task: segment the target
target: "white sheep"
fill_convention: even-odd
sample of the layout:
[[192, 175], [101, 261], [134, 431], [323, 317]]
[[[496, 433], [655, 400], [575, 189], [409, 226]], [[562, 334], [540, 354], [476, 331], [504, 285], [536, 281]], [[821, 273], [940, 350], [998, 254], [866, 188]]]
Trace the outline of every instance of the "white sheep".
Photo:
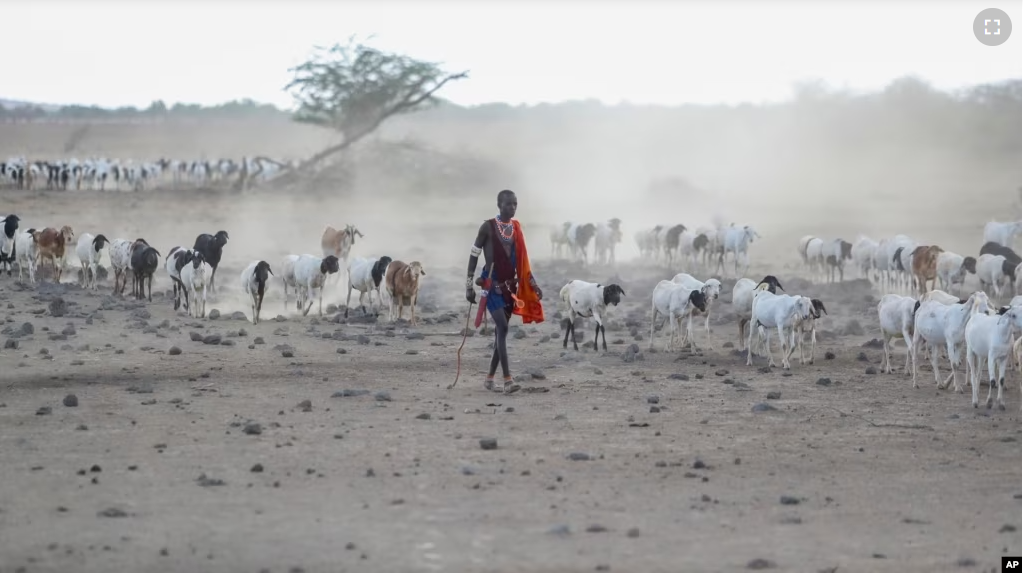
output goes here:
[[1013, 285], [1016, 279], [1015, 274], [1016, 265], [1009, 261], [1002, 255], [983, 254], [978, 257], [976, 264], [977, 275], [982, 288], [997, 299], [1001, 297], [1002, 290], [1005, 285]]
[[102, 233], [95, 236], [86, 232], [81, 235], [78, 239], [76, 247], [76, 253], [79, 259], [82, 269], [84, 286], [96, 289], [96, 273], [100, 264], [103, 251], [110, 242]]
[[851, 253], [854, 264], [861, 277], [869, 280], [872, 284], [876, 284], [876, 280], [873, 273], [873, 255], [879, 243], [868, 237], [860, 235], [853, 245]]
[[174, 301], [174, 311], [178, 310], [181, 304], [181, 297], [184, 296], [184, 300], [186, 311], [190, 308], [189, 292], [181, 278], [181, 271], [187, 264], [191, 262], [196, 252], [181, 246], [175, 246], [169, 252], [165, 261], [165, 269], [172, 281]]
[[[791, 369], [789, 359], [795, 349], [795, 323], [799, 320], [809, 320], [813, 312], [813, 306], [810, 298], [803, 296], [779, 295], [766, 290], [757, 290], [753, 297], [750, 322], [751, 327], [747, 345], [748, 349], [753, 350], [753, 334], [756, 332], [760, 338], [761, 327], [767, 329], [776, 328], [779, 334], [782, 356], [782, 368]], [[770, 366], [774, 366], [773, 356], [770, 350], [770, 340], [767, 334], [766, 350]], [[747, 365], [752, 366], [752, 351], [747, 356]]]
[[[682, 319], [688, 318], [686, 337], [690, 342], [690, 349], [695, 351], [695, 338], [689, 336], [691, 333], [692, 317], [691, 313], [695, 310], [706, 311], [706, 298], [699, 289], [688, 289], [683, 285], [662, 279], [655, 287], [652, 296], [652, 310], [650, 340], [650, 349], [654, 349], [654, 329], [658, 313], [665, 316], [670, 326], [670, 333], [666, 351], [675, 348], [674, 343], [679, 339], [678, 334], [681, 330]], [[683, 345], [679, 344], [680, 351]]]
[[[328, 275], [339, 272], [340, 268], [339, 259], [332, 254], [322, 258], [303, 253], [295, 263], [295, 275], [296, 287], [299, 297], [299, 305], [302, 309], [303, 316], [306, 316], [311, 308], [315, 289], [319, 289], [319, 315], [322, 316], [322, 302], [324, 281]], [[308, 305], [304, 304], [308, 301]]]
[[269, 281], [269, 276], [274, 275], [269, 265], [266, 261], [260, 260], [254, 260], [241, 273], [240, 278], [242, 291], [250, 297], [253, 324], [258, 324], [261, 307], [263, 300]]
[[35, 273], [38, 263], [38, 251], [36, 242], [39, 234], [35, 229], [29, 229], [17, 233], [14, 244], [14, 253], [19, 272], [18, 278], [20, 282], [23, 277], [23, 271], [27, 269], [27, 274], [30, 282], [35, 284]]
[[179, 274], [180, 280], [186, 291], [187, 302], [186, 307], [190, 317], [205, 318], [205, 309], [207, 297], [207, 283], [212, 274], [212, 267], [206, 263], [204, 257], [201, 252], [193, 250], [192, 256], [189, 262], [182, 267]]
[[620, 218], [613, 218], [605, 222], [600, 222], [596, 225], [595, 248], [595, 258], [598, 263], [614, 265], [616, 263], [615, 254], [615, 246], [622, 241], [622, 234], [620, 226], [621, 222]]
[[563, 347], [567, 348], [568, 337], [571, 333], [574, 349], [578, 352], [578, 346], [576, 342], [574, 325], [576, 317], [591, 317], [597, 322], [594, 343], [594, 350], [598, 351], [598, 336], [603, 336], [603, 350], [607, 350], [605, 330], [603, 324], [603, 318], [606, 314], [608, 305], [617, 306], [625, 294], [624, 290], [617, 284], [604, 285], [578, 280], [573, 280], [564, 286], [560, 291], [560, 298], [568, 305], [569, 314]]
[[[816, 344], [816, 321], [828, 313], [821, 299], [811, 298], [811, 313], [809, 317], [805, 318], [797, 318], [793, 326], [796, 344], [796, 348], [800, 357], [800, 364], [814, 364]], [[805, 359], [803, 345], [804, 337], [807, 332], [810, 336], [810, 351], [809, 360]]]
[[378, 305], [382, 305], [382, 299], [380, 289], [385, 278], [387, 269], [392, 260], [388, 255], [378, 258], [365, 258], [357, 257], [353, 258], [347, 269], [347, 273], [349, 281], [345, 312], [346, 320], [349, 314], [350, 301], [353, 289], [360, 291], [359, 304], [365, 313], [365, 306], [363, 302], [363, 297], [368, 295], [370, 304], [372, 308], [372, 293], [376, 291], [378, 298]]
[[979, 377], [983, 362], [986, 358], [989, 377], [989, 390], [986, 402], [988, 408], [992, 407], [992, 393], [997, 383], [998, 389], [997, 398], [999, 408], [1004, 410], [1003, 394], [1008, 360], [1014, 345], [1014, 333], [1019, 333], [1023, 326], [1023, 310], [1019, 307], [1011, 307], [1000, 315], [972, 314], [965, 329], [966, 355], [972, 389], [972, 403], [975, 409], [978, 405]]
[[295, 276], [295, 266], [300, 257], [299, 255], [292, 254], [286, 256], [282, 261], [281, 267], [282, 279], [284, 294], [284, 307], [287, 311], [288, 299], [288, 288], [291, 287], [295, 290], [296, 296], [296, 309], [301, 311], [302, 307], [301, 302], [302, 298], [298, 291], [298, 287]]
[[891, 361], [891, 339], [901, 334], [907, 346], [906, 362], [903, 371], [908, 375], [910, 371], [910, 363], [913, 341], [914, 317], [922, 303], [914, 298], [895, 294], [886, 294], [880, 300], [877, 307], [884, 352], [881, 364], [881, 373], [892, 373], [893, 369]]
[[944, 251], [938, 254], [936, 266], [937, 276], [940, 288], [947, 291], [958, 284], [960, 292], [965, 281], [966, 274], [977, 274], [977, 259], [971, 256], [965, 257], [949, 251]]
[[1023, 233], [1023, 221], [1007, 222], [1000, 222], [990, 221], [984, 225], [983, 236], [983, 243], [994, 242], [1006, 247], [1012, 247], [1011, 243], [1014, 237]]
[[[754, 238], [760, 237], [758, 233], [751, 227], [747, 225], [742, 227], [732, 227], [725, 230], [724, 239], [722, 243], [723, 252], [722, 250], [719, 257], [719, 268], [724, 273], [724, 264], [725, 258], [728, 253], [732, 253], [734, 258], [735, 276], [740, 277], [745, 274], [749, 266], [748, 251], [748, 247]], [[741, 264], [743, 270], [739, 270]]]
[[[711, 348], [710, 315], [715, 302], [720, 295], [721, 289], [721, 285], [720, 281], [714, 278], [710, 278], [706, 282], [700, 281], [691, 275], [686, 273], [679, 273], [673, 277], [672, 282], [683, 285], [687, 288], [700, 290], [704, 295], [706, 299], [706, 310], [699, 312], [693, 312], [705, 315], [705, 331], [707, 335], [707, 347]], [[685, 340], [681, 343], [684, 347]]]
[[13, 269], [15, 250], [16, 233], [18, 229], [20, 220], [19, 216], [12, 214], [4, 216], [0, 216], [0, 244], [0, 270], [6, 270], [9, 277], [13, 275]]
[[773, 293], [778, 289], [784, 290], [777, 278], [772, 275], [767, 275], [758, 283], [746, 278], [738, 279], [732, 289], [732, 309], [738, 318], [740, 332], [739, 339], [739, 351], [744, 350], [746, 341], [745, 328], [750, 322], [754, 292], [760, 289], [765, 289]]
[[[962, 392], [956, 376], [956, 370], [960, 362], [959, 351], [964, 339], [966, 326], [973, 313], [987, 313], [990, 309], [987, 296], [982, 290], [970, 295], [966, 302], [946, 305], [936, 301], [924, 301], [914, 315], [913, 343], [911, 347], [913, 382], [914, 388], [919, 388], [917, 383], [918, 365], [917, 355], [922, 345], [926, 344], [930, 350], [930, 357], [936, 383], [939, 389], [946, 388], [951, 380], [957, 392]], [[940, 379], [940, 372], [938, 366], [938, 348], [940, 344], [945, 344], [952, 371], [943, 384]]]

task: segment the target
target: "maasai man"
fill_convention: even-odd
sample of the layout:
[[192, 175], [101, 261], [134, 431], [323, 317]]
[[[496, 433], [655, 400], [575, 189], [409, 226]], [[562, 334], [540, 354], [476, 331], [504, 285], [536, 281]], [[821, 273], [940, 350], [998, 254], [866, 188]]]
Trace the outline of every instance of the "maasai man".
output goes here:
[[503, 393], [512, 393], [520, 389], [520, 385], [514, 384], [509, 368], [506, 342], [510, 319], [513, 314], [521, 316], [523, 323], [543, 322], [542, 291], [537, 285], [531, 270], [523, 234], [519, 221], [513, 219], [517, 209], [517, 199], [515, 193], [509, 190], [502, 190], [497, 197], [499, 214], [481, 225], [471, 250], [466, 283], [466, 298], [471, 303], [475, 303], [474, 277], [480, 253], [484, 254], [486, 262], [479, 281], [482, 286], [488, 278], [491, 282], [489, 291], [485, 295], [485, 304], [495, 323], [495, 342], [494, 351], [484, 386], [489, 390], [494, 390], [494, 377], [499, 363], [504, 377]]

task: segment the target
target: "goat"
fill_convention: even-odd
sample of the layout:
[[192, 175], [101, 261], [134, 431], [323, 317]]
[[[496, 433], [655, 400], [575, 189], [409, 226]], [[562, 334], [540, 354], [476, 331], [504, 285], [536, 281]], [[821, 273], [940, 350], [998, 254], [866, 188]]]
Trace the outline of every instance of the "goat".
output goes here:
[[109, 240], [102, 234], [94, 236], [90, 233], [84, 233], [78, 239], [76, 250], [82, 269], [84, 286], [96, 289], [96, 274], [101, 260], [103, 248], [109, 244]]
[[185, 295], [185, 305], [186, 311], [189, 310], [189, 300], [188, 291], [181, 278], [181, 271], [195, 256], [197, 252], [178, 246], [174, 246], [169, 252], [165, 261], [165, 268], [172, 282], [174, 298], [174, 311], [178, 310], [181, 304], [181, 295]]
[[[930, 355], [936, 383], [939, 389], [946, 388], [951, 380], [957, 392], [962, 392], [956, 377], [956, 370], [960, 362], [959, 355], [959, 348], [963, 341], [967, 324], [972, 314], [977, 312], [986, 313], [990, 310], [987, 296], [982, 290], [972, 294], [965, 302], [946, 305], [936, 301], [924, 301], [914, 315], [913, 343], [911, 348], [913, 379], [913, 387], [918, 389], [917, 378], [918, 371], [917, 362], [917, 355], [922, 344], [926, 344], [930, 349]], [[938, 345], [945, 343], [952, 371], [943, 384], [940, 380], [940, 372], [938, 366]]]
[[836, 270], [838, 273], [838, 282], [844, 281], [844, 262], [852, 259], [852, 244], [842, 239], [835, 239], [831, 243], [826, 245], [824, 250], [825, 262], [828, 268], [828, 282], [834, 283], [834, 277]]
[[[207, 295], [207, 279], [212, 269], [205, 261], [201, 252], [192, 250], [187, 262], [180, 269], [180, 280], [185, 290], [186, 304], [186, 309], [190, 316], [196, 318], [204, 318]], [[199, 296], [201, 291], [201, 300]]]
[[1003, 286], [1014, 284], [1016, 279], [1015, 270], [1018, 264], [1013, 263], [1001, 255], [983, 254], [977, 260], [977, 275], [983, 290], [997, 299], [1001, 297]]
[[26, 268], [30, 283], [35, 283], [35, 272], [38, 259], [37, 240], [40, 234], [33, 227], [17, 234], [14, 244], [14, 257], [18, 265], [19, 273], [18, 277], [19, 281], [23, 279], [23, 272]]
[[951, 290], [953, 285], [959, 285], [960, 293], [965, 280], [966, 274], [977, 274], [977, 268], [976, 270], [977, 259], [971, 256], [965, 257], [949, 251], [945, 251], [937, 255], [936, 272], [939, 287], [946, 291]]
[[228, 241], [229, 236], [227, 231], [221, 230], [214, 235], [207, 234], [205, 233], [198, 235], [193, 246], [193, 250], [198, 251], [203, 257], [205, 262], [210, 265], [212, 272], [209, 279], [209, 288], [211, 292], [215, 293], [215, 274], [222, 257], [222, 252], [224, 247]]
[[912, 352], [915, 315], [922, 303], [914, 298], [895, 294], [886, 294], [879, 301], [877, 308], [884, 352], [881, 364], [881, 373], [893, 373], [891, 358], [891, 339], [901, 334], [907, 346], [906, 362], [903, 371], [908, 375], [910, 371], [910, 361]]
[[858, 271], [860, 276], [869, 280], [874, 285], [876, 282], [872, 272], [873, 268], [872, 259], [878, 244], [870, 238], [865, 236], [860, 236], [854, 244], [851, 250], [851, 254], [855, 267]]
[[975, 409], [978, 405], [979, 377], [983, 359], [987, 360], [989, 379], [989, 392], [986, 400], [987, 408], [992, 407], [992, 391], [998, 386], [997, 400], [999, 408], [1004, 410], [1003, 392], [1005, 387], [1005, 376], [1008, 360], [1014, 345], [1014, 332], [1019, 333], [1023, 327], [1023, 310], [1015, 305], [1000, 315], [972, 314], [965, 329], [966, 355], [972, 389], [972, 403]]
[[618, 218], [613, 218], [605, 222], [601, 222], [596, 225], [595, 246], [595, 258], [598, 263], [614, 265], [616, 261], [615, 256], [615, 244], [622, 242], [622, 233], [620, 228], [621, 220]]
[[793, 326], [796, 345], [800, 358], [800, 364], [806, 364], [807, 362], [804, 356], [803, 345], [804, 333], [809, 332], [811, 346], [809, 360], [809, 364], [814, 364], [816, 343], [816, 320], [820, 319], [822, 314], [827, 315], [825, 304], [819, 299], [811, 298], [811, 315], [807, 318], [798, 318]]
[[926, 282], [930, 280], [933, 288], [937, 288], [937, 260], [939, 255], [945, 251], [937, 245], [921, 246], [916, 247], [913, 251], [911, 256], [912, 266], [912, 273], [918, 283], [920, 294], [926, 293]]
[[282, 274], [282, 280], [284, 292], [284, 307], [287, 311], [288, 299], [288, 286], [294, 288], [296, 295], [296, 309], [300, 311], [302, 310], [301, 298], [295, 276], [295, 266], [300, 256], [294, 254], [290, 254], [283, 259], [281, 268]]
[[569, 221], [564, 223], [550, 228], [551, 258], [554, 259], [561, 256], [563, 250], [569, 247], [569, 243], [567, 234], [568, 228], [572, 225]]
[[13, 265], [15, 261], [15, 241], [16, 235], [19, 225], [20, 217], [14, 214], [10, 214], [5, 216], [0, 216], [0, 221], [3, 225], [2, 234], [0, 234], [0, 271], [6, 269], [9, 277], [13, 276]]
[[133, 293], [137, 284], [137, 290], [136, 299], [142, 299], [145, 295], [145, 291], [146, 279], [148, 279], [148, 292], [147, 301], [152, 302], [151, 296], [153, 275], [159, 266], [159, 257], [161, 256], [158, 250], [146, 244], [137, 244], [131, 255], [131, 265], [134, 277], [133, 286]]
[[251, 262], [242, 272], [240, 276], [242, 289], [251, 298], [252, 318], [253, 324], [258, 324], [262, 304], [269, 278], [273, 273], [268, 262], [261, 260], [257, 260]]
[[602, 318], [606, 313], [608, 305], [617, 306], [625, 294], [624, 289], [615, 283], [604, 286], [598, 283], [592, 283], [579, 280], [572, 280], [560, 289], [560, 297], [567, 304], [569, 312], [563, 344], [563, 348], [567, 348], [568, 337], [571, 333], [574, 349], [578, 352], [578, 345], [575, 339], [575, 323], [576, 317], [592, 317], [596, 323], [596, 327], [594, 343], [594, 351], [598, 351], [598, 335], [603, 337], [603, 350], [607, 351], [606, 336]]
[[678, 224], [661, 230], [663, 235], [661, 243], [669, 268], [673, 263], [674, 255], [680, 251], [680, 237], [687, 229], [686, 225]]
[[[339, 260], [335, 255], [329, 255], [322, 258], [304, 254], [295, 262], [295, 279], [297, 292], [303, 316], [306, 316], [311, 308], [314, 289], [319, 289], [319, 315], [322, 316], [322, 305], [323, 289], [326, 278], [329, 274], [338, 273], [340, 269]], [[308, 301], [308, 305], [304, 304]]]
[[709, 326], [711, 310], [721, 291], [721, 285], [720, 281], [714, 278], [710, 278], [706, 282], [700, 281], [691, 275], [686, 273], [679, 273], [673, 277], [672, 282], [686, 286], [689, 289], [698, 289], [706, 296], [706, 311], [698, 313], [705, 315], [705, 331], [707, 335], [707, 347], [711, 348], [710, 326]]
[[566, 233], [571, 253], [573, 258], [581, 258], [585, 265], [587, 262], [587, 254], [588, 246], [590, 241], [596, 233], [596, 226], [590, 222], [583, 224], [571, 224]]
[[[795, 322], [809, 320], [813, 314], [813, 305], [809, 297], [789, 295], [779, 295], [766, 290], [759, 290], [754, 293], [751, 311], [751, 327], [747, 347], [747, 366], [752, 366], [753, 336], [755, 331], [760, 337], [760, 328], [777, 328], [779, 336], [782, 354], [782, 368], [791, 369], [789, 359], [795, 349]], [[774, 366], [773, 357], [771, 352], [769, 335], [767, 335], [765, 343], [770, 366]], [[788, 341], [785, 339], [788, 332]]]
[[[339, 260], [339, 264], [346, 268], [349, 258], [350, 250], [354, 245], [356, 236], [363, 237], [363, 235], [353, 224], [346, 224], [345, 228], [339, 231], [330, 226], [326, 227], [321, 237], [321, 247], [324, 257], [333, 256]], [[340, 273], [335, 277], [335, 281], [340, 281]]]
[[353, 289], [358, 290], [360, 294], [359, 303], [365, 313], [365, 306], [363, 302], [363, 297], [368, 294], [370, 304], [372, 308], [372, 292], [376, 292], [378, 296], [378, 305], [382, 303], [382, 299], [380, 295], [380, 288], [392, 259], [393, 258], [385, 256], [375, 259], [355, 257], [347, 268], [348, 282], [348, 295], [346, 301], [345, 316], [347, 320], [349, 313], [350, 300]]
[[[681, 330], [682, 319], [688, 318], [686, 337], [690, 342], [690, 350], [695, 350], [695, 337], [689, 339], [688, 335], [691, 331], [692, 315], [693, 310], [706, 311], [706, 296], [698, 289], [688, 289], [684, 285], [670, 281], [662, 280], [655, 286], [652, 296], [652, 310], [650, 340], [650, 349], [654, 349], [654, 329], [658, 313], [665, 316], [667, 321], [670, 325], [670, 334], [666, 350], [673, 350], [676, 340], [681, 340], [678, 334]], [[682, 348], [681, 342], [678, 348]]]
[[67, 244], [73, 239], [74, 235], [72, 228], [66, 225], [59, 230], [48, 227], [43, 229], [38, 235], [35, 241], [40, 262], [47, 260], [51, 262], [53, 269], [53, 282], [60, 283]]
[[1000, 222], [990, 221], [984, 225], [983, 236], [984, 243], [993, 242], [1008, 248], [1013, 238], [1023, 232], [1023, 221], [1005, 222]]
[[113, 295], [123, 295], [127, 280], [127, 273], [131, 268], [131, 255], [136, 244], [140, 243], [148, 245], [145, 239], [139, 238], [134, 241], [119, 238], [110, 243], [109, 254], [115, 279]]
[[775, 294], [778, 289], [784, 289], [776, 277], [772, 275], [767, 275], [758, 283], [746, 278], [738, 279], [732, 289], [732, 308], [738, 319], [740, 332], [739, 343], [739, 351], [744, 350], [746, 341], [745, 330], [751, 319], [752, 303], [755, 290], [765, 289]]
[[[725, 258], [728, 253], [733, 253], [735, 270], [735, 275], [739, 277], [745, 274], [749, 267], [748, 254], [748, 246], [756, 237], [760, 237], [758, 233], [751, 227], [747, 225], [742, 227], [731, 227], [726, 230], [722, 244], [723, 249], [720, 253], [719, 258], [719, 268], [724, 273], [724, 264]], [[742, 269], [740, 273], [739, 267], [741, 263]]]
[[995, 255], [1000, 255], [1004, 257], [1015, 265], [1020, 264], [1023, 260], [1015, 251], [1010, 248], [994, 242], [986, 242], [981, 248], [979, 252], [981, 256], [986, 254]]
[[401, 261], [393, 261], [388, 265], [385, 275], [385, 285], [391, 300], [389, 311], [389, 320], [395, 320], [395, 307], [397, 307], [397, 319], [401, 319], [405, 300], [409, 300], [411, 316], [410, 321], [411, 325], [417, 325], [417, 320], [415, 316], [415, 308], [421, 283], [420, 277], [426, 275], [421, 263], [417, 261], [413, 261], [407, 264]]

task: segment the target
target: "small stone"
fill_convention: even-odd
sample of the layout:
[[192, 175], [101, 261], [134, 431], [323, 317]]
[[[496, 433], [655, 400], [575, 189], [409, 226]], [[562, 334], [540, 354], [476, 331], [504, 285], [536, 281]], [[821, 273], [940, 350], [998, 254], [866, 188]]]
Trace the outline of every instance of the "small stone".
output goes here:
[[686, 381], [690, 380], [688, 375], [686, 374], [675, 373], [668, 376], [669, 379], [676, 380]]
[[751, 409], [752, 412], [759, 412], [776, 411], [777, 409], [771, 405], [767, 403], [756, 403]]
[[878, 374], [876, 367], [872, 366], [868, 366], [865, 370], [865, 374], [870, 375], [874, 375]]
[[772, 568], [776, 567], [775, 563], [769, 560], [761, 558], [755, 558], [757, 559], [750, 560], [747, 564], [747, 568], [753, 570], [760, 570]]
[[69, 407], [78, 407], [78, 399], [76, 395], [72, 394], [69, 394], [64, 397], [63, 402], [64, 406]]
[[828, 352], [825, 352], [824, 357], [826, 360], [832, 360], [836, 358], [836, 354], [830, 351], [826, 351]]
[[347, 354], [348, 352], [346, 349], [339, 347], [336, 349], [336, 353], [339, 354]]
[[832, 382], [830, 378], [823, 377], [821, 378], [817, 379], [816, 384], [822, 386], [829, 386], [833, 383]]
[[392, 399], [388, 392], [384, 391], [380, 391], [373, 396], [376, 401], [386, 402], [390, 402]]
[[94, 464], [90, 469], [90, 472], [97, 473], [101, 472], [101, 468], [98, 464]]
[[248, 423], [244, 426], [243, 431], [245, 434], [252, 435], [258, 435], [262, 433], [262, 428], [260, 424], [252, 422], [254, 423]]
[[176, 346], [172, 346], [168, 351], [168, 355], [174, 356], [182, 354], [182, 350], [181, 348]]
[[649, 408], [649, 412], [652, 413], [660, 413], [661, 411], [660, 407], [651, 405]]
[[609, 530], [605, 526], [598, 524], [592, 524], [586, 528], [586, 532], [591, 533], [599, 533], [606, 532]]
[[780, 496], [780, 503], [783, 505], [798, 505], [801, 501], [796, 497], [785, 495]]
[[781, 392], [779, 391], [771, 391], [766, 394], [766, 399], [771, 400], [777, 400], [781, 398]]
[[189, 333], [190, 340], [196, 342], [202, 342], [204, 338], [204, 336], [200, 333], [193, 331]]
[[574, 461], [586, 461], [591, 460], [591, 456], [589, 454], [581, 452], [572, 452], [567, 455], [567, 459]]
[[217, 334], [206, 335], [202, 340], [202, 342], [207, 345], [218, 345], [222, 342], [222, 337]]
[[252, 343], [258, 345], [265, 344], [265, 341], [263, 337], [255, 337]]
[[307, 399], [300, 402], [297, 406], [302, 412], [311, 412], [312, 408], [311, 401]]
[[216, 320], [220, 318], [221, 314], [219, 310], [214, 308], [210, 310], [208, 314], [208, 318], [211, 320]]
[[724, 376], [728, 374], [730, 372], [726, 369], [722, 369], [715, 371], [715, 375], [718, 376]]
[[264, 471], [264, 468], [262, 464], [258, 463], [257, 462], [250, 470], [250, 472], [256, 473], [260, 473]]
[[49, 415], [52, 413], [52, 408], [48, 406], [37, 408], [36, 415], [40, 416]]
[[428, 420], [432, 419], [430, 413], [422, 413], [418, 415], [414, 418], [421, 420]]
[[100, 511], [97, 513], [99, 517], [105, 517], [114, 518], [127, 517], [128, 513], [118, 508], [114, 507], [111, 507]]
[[286, 358], [290, 358], [294, 357], [294, 351], [290, 349], [286, 349], [281, 351], [281, 353], [282, 357]]
[[628, 530], [626, 534], [628, 538], [636, 538], [640, 536], [640, 530], [637, 528], [634, 527], [629, 529]]
[[485, 438], [479, 440], [480, 447], [484, 450], [493, 450], [497, 448], [497, 438]]
[[658, 404], [659, 402], [659, 396], [655, 395], [651, 395], [646, 398], [647, 403], [650, 404]]
[[698, 469], [702, 469], [706, 468], [706, 464], [700, 459], [696, 459], [693, 464], [691, 468]]

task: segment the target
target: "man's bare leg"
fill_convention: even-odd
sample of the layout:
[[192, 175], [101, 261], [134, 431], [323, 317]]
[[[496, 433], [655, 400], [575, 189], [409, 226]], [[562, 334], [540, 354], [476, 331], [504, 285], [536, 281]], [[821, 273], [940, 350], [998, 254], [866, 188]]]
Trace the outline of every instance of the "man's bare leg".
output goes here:
[[503, 392], [508, 393], [512, 393], [520, 389], [520, 386], [514, 383], [510, 371], [506, 344], [508, 329], [508, 321], [511, 315], [504, 309], [491, 312], [493, 318], [495, 323], [495, 341], [494, 350], [488, 375], [487, 381], [493, 388], [493, 380], [498, 364], [501, 366], [504, 382]]

